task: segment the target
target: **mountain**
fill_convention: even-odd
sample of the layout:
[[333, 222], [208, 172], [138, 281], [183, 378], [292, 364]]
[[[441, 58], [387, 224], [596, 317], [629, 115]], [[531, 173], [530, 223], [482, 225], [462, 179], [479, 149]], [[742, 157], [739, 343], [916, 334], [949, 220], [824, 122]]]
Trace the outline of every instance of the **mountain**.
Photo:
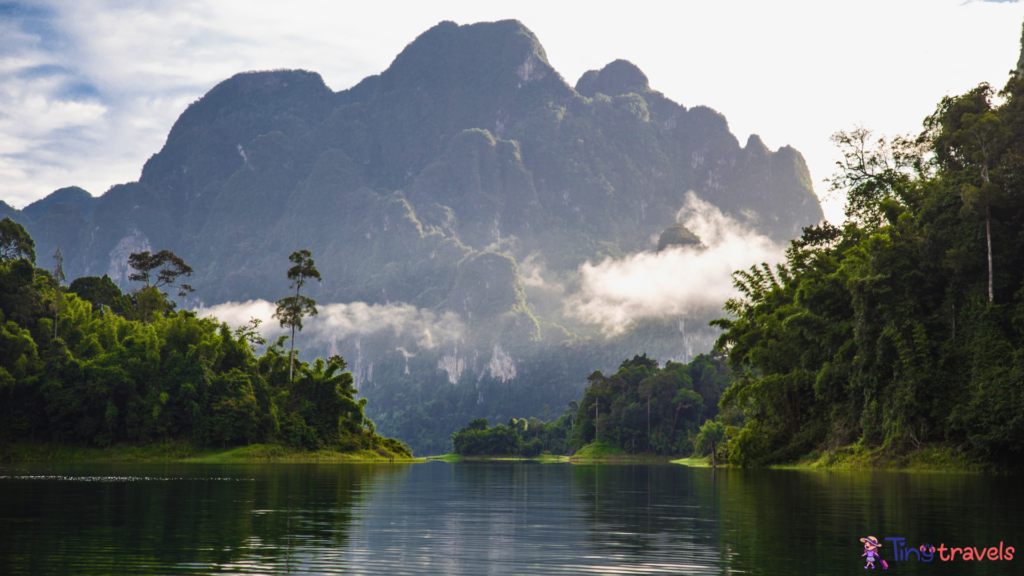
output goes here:
[[[298, 340], [308, 353], [339, 352], [346, 356], [383, 432], [400, 437], [419, 450], [436, 450], [470, 415], [494, 418], [538, 414], [542, 404], [561, 405], [580, 391], [586, 374], [643, 348], [680, 355], [680, 318], [639, 325], [622, 338], [605, 341], [594, 328], [565, 315], [557, 288], [573, 290], [581, 264], [653, 250], [692, 192], [745, 226], [781, 242], [823, 217], [801, 154], [788, 146], [772, 152], [754, 135], [741, 147], [721, 114], [705, 106], [686, 108], [651, 88], [641, 69], [619, 59], [569, 85], [550, 64], [537, 37], [521, 23], [512, 20], [460, 26], [444, 21], [420, 35], [381, 73], [334, 93], [316, 73], [299, 70], [246, 72], [223, 81], [181, 113], [162, 148], [145, 163], [139, 181], [115, 186], [95, 200], [81, 189], [62, 189], [22, 211], [42, 257], [61, 245], [69, 277], [106, 274], [127, 289], [127, 255], [134, 251], [171, 249], [195, 269], [195, 298], [184, 305], [278, 299], [287, 292], [286, 256], [300, 247], [311, 250], [324, 279], [310, 294], [323, 304], [337, 303], [323, 323], [335, 330]], [[691, 326], [707, 320], [697, 312], [686, 320]], [[704, 333], [700, 345], [706, 348], [715, 334]], [[674, 228], [674, 238], [690, 237]]]
[[90, 217], [97, 199], [81, 187], [73, 186], [56, 190], [44, 198], [31, 203], [21, 210], [23, 214], [32, 221], [37, 221], [47, 214], [54, 205], [60, 203], [75, 207], [86, 218]]

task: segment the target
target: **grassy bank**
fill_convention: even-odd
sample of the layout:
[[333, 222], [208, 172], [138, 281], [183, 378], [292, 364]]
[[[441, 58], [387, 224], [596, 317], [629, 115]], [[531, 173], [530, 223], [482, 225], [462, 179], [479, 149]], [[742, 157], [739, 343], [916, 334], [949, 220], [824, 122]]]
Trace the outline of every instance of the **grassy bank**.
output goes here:
[[314, 451], [306, 451], [278, 445], [264, 445], [260, 444], [231, 448], [199, 448], [187, 443], [150, 444], [146, 446], [120, 444], [105, 448], [47, 444], [14, 443], [0, 446], [0, 462], [195, 462], [199, 463], [314, 462], [422, 462], [423, 460], [394, 455], [385, 450], [363, 450], [355, 452], [339, 452], [329, 449]]
[[620, 464], [666, 464], [671, 461], [671, 457], [648, 454], [629, 454], [610, 443], [600, 443], [586, 444], [569, 459], [573, 463], [582, 464], [597, 463]]
[[668, 464], [671, 458], [665, 456], [661, 456], [638, 454], [629, 454], [609, 443], [593, 443], [583, 447], [572, 456], [548, 455], [542, 455], [531, 457], [523, 457], [504, 455], [484, 455], [466, 456], [455, 454], [431, 457], [427, 459], [453, 463], [460, 462], [474, 462], [525, 461], [545, 463], [559, 463], [592, 464], [600, 463], [613, 464]]
[[523, 457], [503, 455], [483, 455], [465, 456], [453, 453], [440, 456], [434, 456], [426, 459], [452, 463], [463, 462], [494, 462], [501, 461], [516, 462], [520, 461], [546, 463], [562, 463], [571, 461], [568, 456], [548, 455], [543, 455], [531, 457]]
[[[959, 473], [999, 473], [1011, 470], [987, 460], [976, 454], [958, 451], [955, 447], [938, 444], [924, 445], [920, 450], [901, 454], [882, 448], [869, 448], [857, 445], [852, 445], [830, 450], [812, 452], [796, 462], [769, 466], [774, 469], [826, 470], [872, 470]], [[710, 467], [710, 460], [704, 456], [673, 460], [672, 463], [695, 467]], [[718, 467], [729, 467], [730, 465], [719, 460]]]
[[[966, 473], [993, 473], [1010, 472], [1008, 468], [992, 463], [975, 454], [957, 451], [954, 447], [936, 444], [923, 446], [920, 450], [904, 454], [896, 454], [881, 448], [867, 448], [855, 445], [827, 451], [814, 452], [796, 462], [771, 466], [776, 469], [828, 470], [877, 470], [923, 472]], [[639, 454], [629, 454], [608, 442], [586, 445], [571, 457], [559, 456], [543, 456], [532, 458], [520, 458], [513, 456], [462, 456], [455, 454], [432, 457], [428, 459], [449, 462], [496, 461], [537, 461], [545, 463], [568, 462], [576, 464], [674, 464], [695, 467], [712, 467], [708, 456], [680, 458]], [[720, 458], [718, 462], [719, 469], [733, 467]]]
[[840, 470], [890, 470], [924, 472], [961, 472], [978, 473], [1007, 471], [998, 465], [982, 458], [976, 454], [958, 451], [954, 447], [938, 444], [922, 446], [920, 450], [901, 454], [882, 448], [871, 448], [855, 445], [819, 452], [813, 452], [793, 464], [773, 466], [775, 468]]
[[[709, 458], [705, 456], [699, 456], [697, 457], [690, 457], [673, 460], [670, 462], [673, 464], [677, 464], [692, 467], [711, 467], [711, 463]], [[728, 467], [728, 465], [721, 462], [717, 462], [718, 467]]]

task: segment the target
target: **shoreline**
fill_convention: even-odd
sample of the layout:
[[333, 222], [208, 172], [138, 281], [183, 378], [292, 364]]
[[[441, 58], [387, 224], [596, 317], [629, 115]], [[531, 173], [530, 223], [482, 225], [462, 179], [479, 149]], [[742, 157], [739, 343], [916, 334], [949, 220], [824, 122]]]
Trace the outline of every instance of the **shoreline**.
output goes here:
[[[993, 462], [985, 460], [974, 454], [958, 451], [953, 447], [940, 444], [923, 445], [918, 451], [901, 454], [893, 454], [882, 447], [872, 448], [853, 445], [822, 451], [814, 451], [793, 462], [752, 468], [751, 469], [798, 470], [809, 471], [874, 471], [932, 473], [1000, 474], [1012, 471]], [[695, 467], [712, 467], [707, 456], [675, 459], [671, 463]], [[719, 459], [718, 468], [739, 468]]]
[[[485, 455], [463, 456], [456, 454], [411, 458], [374, 450], [345, 452], [329, 449], [312, 451], [271, 444], [258, 444], [227, 448], [201, 448], [186, 442], [154, 443], [144, 446], [120, 444], [104, 448], [77, 445], [35, 444], [22, 442], [0, 445], [0, 463], [150, 463], [165, 462], [188, 463], [424, 463], [429, 461], [458, 462], [530, 462], [543, 464], [680, 465], [698, 468], [710, 468], [711, 464], [706, 456], [690, 457], [627, 454], [607, 444], [585, 446], [572, 456], [548, 455], [525, 457], [502, 455]], [[875, 471], [943, 473], [997, 474], [1014, 472], [1005, 467], [946, 445], [932, 444], [910, 453], [893, 455], [882, 448], [869, 448], [853, 445], [825, 451], [815, 451], [794, 462], [762, 467], [766, 469], [817, 471]], [[717, 468], [738, 468], [720, 460]]]
[[[755, 469], [796, 470], [822, 472], [847, 471], [869, 471], [968, 474], [996, 474], [1011, 473], [1015, 470], [981, 458], [977, 453], [958, 451], [955, 447], [943, 444], [926, 444], [916, 451], [900, 454], [895, 454], [883, 447], [869, 448], [853, 445], [822, 451], [814, 451], [793, 462], [750, 468]], [[712, 468], [708, 456], [687, 457], [644, 454], [628, 454], [608, 443], [586, 445], [572, 456], [555, 456], [523, 457], [496, 455], [461, 456], [455, 453], [427, 458], [451, 463], [464, 462], [529, 461], [549, 463], [629, 465], [640, 464], [665, 464], [680, 465], [698, 468]], [[724, 469], [739, 468], [719, 458], [717, 467]]]
[[314, 451], [302, 450], [279, 445], [258, 444], [227, 448], [200, 448], [187, 443], [150, 444], [146, 446], [120, 444], [105, 448], [88, 446], [16, 443], [0, 445], [0, 463], [6, 464], [21, 463], [154, 463], [165, 462], [188, 463], [415, 463], [427, 461], [422, 458], [411, 458], [393, 454], [382, 449], [383, 453], [373, 450], [362, 450], [354, 452], [344, 452], [328, 449]]
[[524, 457], [504, 455], [481, 455], [465, 456], [452, 453], [442, 455], [426, 457], [427, 461], [439, 461], [451, 463], [470, 462], [536, 462], [545, 464], [556, 463], [568, 463], [571, 457], [556, 455], [544, 455], [529, 457]]
[[1010, 472], [1010, 470], [994, 462], [986, 460], [973, 453], [959, 451], [954, 447], [942, 444], [927, 444], [912, 452], [897, 454], [892, 453], [883, 447], [875, 448], [867, 448], [856, 444], [824, 451], [815, 451], [792, 463], [773, 465], [773, 469], [846, 471], [883, 471], [906, 472], [990, 474]]

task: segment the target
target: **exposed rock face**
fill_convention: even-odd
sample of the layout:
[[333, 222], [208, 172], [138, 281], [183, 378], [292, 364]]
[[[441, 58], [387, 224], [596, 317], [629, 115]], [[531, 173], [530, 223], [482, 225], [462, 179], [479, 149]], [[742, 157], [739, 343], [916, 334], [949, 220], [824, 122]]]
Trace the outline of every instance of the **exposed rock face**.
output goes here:
[[117, 244], [109, 253], [110, 259], [106, 273], [116, 284], [127, 285], [129, 281], [128, 277], [135, 272], [128, 266], [127, 259], [133, 253], [140, 253], [144, 251], [154, 251], [145, 235], [135, 229], [125, 236]]
[[[425, 32], [400, 53], [388, 69], [343, 92], [333, 93], [316, 73], [292, 70], [241, 73], [223, 82], [187, 108], [171, 130], [165, 146], [144, 165], [140, 183], [116, 187], [95, 201], [96, 214], [78, 208], [88, 223], [81, 229], [83, 249], [68, 261], [68, 270], [80, 274], [108, 269], [109, 254], [131, 229], [122, 210], [139, 208], [146, 221], [134, 226], [157, 249], [174, 249], [196, 268], [198, 296], [207, 302], [258, 297], [273, 299], [286, 284], [274, 266], [298, 241], [318, 254], [358, 250], [399, 233], [402, 240], [397, 254], [378, 249], [369, 274], [351, 274], [354, 261], [326, 296], [347, 301], [355, 293], [374, 301], [417, 298], [407, 290], [380, 286], [373, 297], [362, 287], [392, 261], [391, 279], [401, 284], [402, 262], [412, 254], [436, 253], [434, 244], [447, 237], [472, 250], [498, 249], [517, 259], [542, 250], [550, 268], [569, 271], [601, 251], [592, 238], [614, 244], [613, 254], [645, 249], [650, 237], [666, 229], [688, 190], [780, 241], [822, 218], [802, 157], [789, 146], [772, 153], [753, 135], [741, 149], [721, 115], [706, 107], [685, 108], [651, 89], [641, 69], [622, 59], [583, 74], [573, 90], [550, 65], [537, 38], [518, 21], [459, 25], [445, 21]], [[36, 203], [31, 220], [41, 220], [41, 208], [70, 202], [71, 188]], [[392, 207], [372, 217], [364, 211], [383, 202]], [[44, 237], [50, 233], [36, 225], [31, 232]], [[400, 188], [405, 193], [388, 200], [386, 195]], [[130, 191], [142, 200], [123, 198]], [[427, 299], [436, 306], [444, 297]]]

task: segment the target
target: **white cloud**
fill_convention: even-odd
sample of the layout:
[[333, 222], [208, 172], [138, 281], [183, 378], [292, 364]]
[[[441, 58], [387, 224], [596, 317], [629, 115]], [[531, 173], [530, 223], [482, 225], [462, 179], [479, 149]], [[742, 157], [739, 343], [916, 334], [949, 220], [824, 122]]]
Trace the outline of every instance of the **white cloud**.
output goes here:
[[200, 318], [211, 317], [227, 324], [233, 328], [239, 327], [249, 323], [250, 319], [255, 318], [262, 322], [258, 330], [264, 338], [269, 338], [285, 332], [272, 317], [276, 309], [274, 304], [265, 300], [260, 299], [241, 302], [229, 302], [207, 307], [202, 306], [194, 310]]
[[619, 333], [637, 321], [686, 315], [720, 309], [727, 298], [738, 295], [732, 284], [732, 272], [765, 262], [773, 264], [783, 260], [783, 249], [766, 237], [756, 234], [690, 192], [677, 219], [701, 238], [707, 249], [674, 247], [661, 252], [645, 252], [632, 255], [620, 260], [607, 259], [596, 265], [586, 263], [580, 267], [581, 290], [566, 299], [566, 314], [599, 326], [608, 335]]
[[[429, 349], [458, 338], [464, 333], [464, 326], [458, 315], [452, 312], [437, 313], [408, 304], [398, 303], [384, 305], [356, 302], [318, 305], [319, 313], [315, 316], [304, 319], [303, 334], [322, 344], [330, 345], [354, 336], [367, 336], [385, 332], [405, 341], [411, 341], [420, 349]], [[195, 309], [199, 317], [214, 317], [232, 327], [237, 327], [248, 323], [251, 317], [262, 320], [260, 331], [262, 336], [269, 339], [285, 332], [276, 319], [272, 318], [277, 307], [274, 303], [262, 299], [243, 302], [231, 302]], [[416, 354], [402, 349], [403, 354], [410, 358]]]
[[353, 336], [362, 336], [387, 331], [397, 336], [412, 337], [419, 348], [433, 348], [447, 341], [458, 338], [464, 331], [464, 326], [458, 315], [450, 311], [438, 314], [426, 309], [419, 309], [409, 304], [395, 303], [385, 305], [377, 304], [369, 305], [361, 301], [347, 304], [330, 304], [321, 308], [320, 315], [310, 322], [310, 327], [320, 340], [327, 342], [337, 342]]
[[556, 293], [563, 293], [565, 290], [564, 284], [557, 282], [550, 282], [544, 279], [542, 272], [549, 275], [542, 253], [538, 252], [533, 252], [521, 261], [518, 265], [520, 273], [520, 279], [524, 286], [548, 291]]

